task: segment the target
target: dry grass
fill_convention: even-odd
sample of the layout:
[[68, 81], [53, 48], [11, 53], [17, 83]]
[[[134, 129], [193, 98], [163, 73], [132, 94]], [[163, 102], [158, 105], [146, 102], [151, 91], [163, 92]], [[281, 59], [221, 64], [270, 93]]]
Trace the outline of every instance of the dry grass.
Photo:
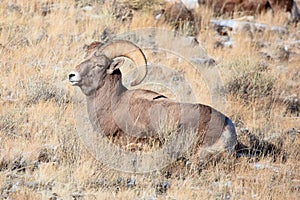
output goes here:
[[[233, 35], [236, 45], [229, 49], [214, 48], [214, 31], [208, 28], [209, 20], [213, 15], [208, 9], [204, 9], [198, 39], [210, 56], [216, 60], [227, 90], [226, 108], [219, 108], [234, 120], [241, 141], [259, 152], [257, 157], [252, 158], [242, 157], [238, 159], [224, 156], [220, 161], [210, 163], [198, 174], [195, 166], [188, 167], [184, 161], [177, 161], [176, 173], [168, 176], [168, 169], [149, 174], [130, 174], [113, 170], [96, 161], [89, 153], [76, 132], [73, 110], [73, 89], [67, 84], [66, 75], [83, 57], [83, 45], [101, 38], [102, 31], [106, 28], [118, 33], [141, 27], [155, 26], [171, 28], [168, 24], [158, 24], [152, 17], [152, 12], [135, 12], [132, 22], [116, 20], [108, 4], [101, 5], [91, 1], [82, 1], [60, 0], [48, 5], [44, 1], [22, 0], [9, 1], [5, 0], [0, 2], [0, 67], [1, 71], [0, 90], [0, 198], [19, 199], [183, 199], [298, 199], [300, 192], [300, 164], [299, 109], [300, 105], [287, 98], [293, 96], [300, 97], [300, 56], [298, 48], [291, 48], [292, 53], [288, 61], [267, 60], [262, 57], [253, 41], [266, 41], [274, 44], [279, 38], [288, 43], [289, 36], [300, 31], [293, 27], [289, 27], [290, 35], [280, 35], [265, 33], [254, 33], [253, 38], [239, 34]], [[209, 103], [205, 88], [201, 87], [202, 80], [192, 86], [199, 101]], [[281, 16], [270, 19], [267, 14], [258, 16], [258, 21], [280, 25], [285, 23]], [[181, 69], [188, 79], [193, 79], [194, 70]], [[175, 60], [170, 59], [166, 65], [173, 65], [175, 70], [179, 70]], [[94, 9], [84, 11], [80, 6], [92, 4]], [[271, 143], [275, 148], [266, 149], [266, 143]], [[251, 139], [251, 135], [257, 137], [259, 141]], [[275, 43], [272, 49], [276, 51]]]

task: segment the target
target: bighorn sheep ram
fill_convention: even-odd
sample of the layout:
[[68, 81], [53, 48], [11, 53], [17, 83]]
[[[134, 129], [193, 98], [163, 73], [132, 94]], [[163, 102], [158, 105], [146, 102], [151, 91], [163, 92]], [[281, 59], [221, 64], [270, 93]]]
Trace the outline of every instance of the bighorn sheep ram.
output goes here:
[[123, 65], [125, 57], [132, 60], [135, 64], [138, 73], [134, 81], [130, 82], [132, 86], [139, 84], [143, 80], [147, 73], [146, 58], [141, 49], [131, 42], [123, 40], [113, 40], [104, 44], [96, 42], [92, 43], [89, 47], [84, 61], [75, 68], [68, 76], [71, 85], [80, 87], [81, 90], [86, 96], [89, 118], [93, 125], [94, 129], [102, 131], [105, 136], [110, 136], [118, 138], [125, 136], [128, 138], [143, 139], [151, 137], [156, 137], [157, 133], [167, 127], [169, 131], [171, 126], [173, 131], [184, 133], [184, 131], [194, 131], [196, 137], [192, 140], [202, 149], [197, 152], [202, 159], [209, 154], [226, 150], [232, 152], [236, 144], [236, 133], [234, 125], [229, 118], [209, 106], [200, 104], [180, 103], [169, 99], [162, 95], [152, 91], [141, 89], [136, 89], [128, 90], [122, 83], [122, 75], [119, 68]]

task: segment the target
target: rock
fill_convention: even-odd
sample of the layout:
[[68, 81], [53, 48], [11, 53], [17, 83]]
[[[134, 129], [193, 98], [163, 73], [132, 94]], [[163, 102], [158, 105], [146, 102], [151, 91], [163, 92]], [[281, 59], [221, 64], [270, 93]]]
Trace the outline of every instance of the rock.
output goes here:
[[169, 188], [170, 188], [170, 184], [168, 182], [164, 181], [162, 182], [157, 184], [155, 190], [156, 188], [156, 194], [160, 195], [166, 193]]
[[84, 198], [85, 196], [83, 193], [79, 192], [75, 192], [71, 194], [72, 199], [77, 200]]
[[280, 26], [270, 26], [266, 24], [250, 22], [246, 21], [234, 20], [236, 19], [230, 20], [216, 20], [214, 19], [209, 21], [213, 28], [224, 27], [229, 28], [235, 33], [248, 31], [252, 32], [257, 31], [267, 31], [276, 33], [281, 34], [286, 34], [288, 31], [286, 27]]
[[247, 133], [245, 134], [249, 133], [249, 128], [245, 127], [241, 127], [243, 128], [240, 128], [240, 132], [243, 133]]
[[132, 188], [136, 186], [136, 179], [134, 178], [127, 178], [126, 185], [128, 188]]
[[60, 197], [59, 196], [57, 193], [53, 193], [49, 198], [49, 200], [64, 200]]
[[182, 3], [190, 10], [197, 9], [199, 7], [198, 0], [181, 0]]
[[22, 11], [21, 6], [15, 3], [9, 3], [6, 9], [8, 10], [6, 11], [12, 12], [16, 12], [20, 14], [22, 13]]

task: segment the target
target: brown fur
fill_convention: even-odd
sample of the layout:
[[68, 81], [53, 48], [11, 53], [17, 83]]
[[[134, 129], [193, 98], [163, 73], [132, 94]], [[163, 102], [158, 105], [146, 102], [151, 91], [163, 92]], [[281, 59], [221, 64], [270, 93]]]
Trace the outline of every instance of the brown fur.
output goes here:
[[[169, 128], [167, 123], [173, 123], [172, 131], [178, 130], [181, 128], [188, 128], [193, 127], [194, 131], [198, 131], [198, 136], [200, 144], [204, 141], [209, 145], [214, 144], [220, 137], [223, 130], [226, 125], [225, 118], [222, 114], [207, 106], [199, 104], [178, 103], [166, 98], [155, 98], [161, 95], [152, 91], [138, 89], [136, 90], [128, 90], [121, 84], [121, 76], [118, 72], [113, 75], [105, 77], [103, 86], [97, 90], [94, 94], [87, 96], [88, 108], [90, 119], [94, 126], [98, 129], [100, 128], [105, 134], [106, 136], [113, 135], [120, 137], [129, 134], [129, 138], [127, 137], [123, 138], [131, 143], [136, 141], [142, 141], [137, 138], [150, 138], [157, 137], [156, 133], [160, 131], [164, 131]], [[159, 122], [166, 119], [166, 126], [159, 130]], [[209, 126], [217, 128], [213, 131], [211, 131], [210, 135], [205, 135], [209, 127]], [[165, 112], [163, 116], [159, 108], [163, 108]], [[215, 120], [210, 124], [211, 117]]]
[[[154, 139], [158, 139], [161, 145], [164, 143], [164, 138], [159, 138], [160, 134], [187, 134], [191, 132], [196, 133], [194, 143], [199, 146], [210, 147], [218, 144], [218, 150], [232, 149], [236, 143], [236, 135], [234, 127], [231, 121], [225, 116], [211, 107], [200, 104], [179, 103], [152, 91], [139, 89], [133, 90], [128, 90], [122, 83], [122, 76], [119, 68], [122, 64], [121, 59], [112, 60], [104, 55], [97, 56], [93, 55], [76, 67], [76, 71], [71, 73], [69, 77], [71, 84], [76, 74], [79, 78], [75, 85], [79, 86], [85, 95], [86, 93], [89, 117], [93, 125], [95, 130], [100, 131], [106, 136], [112, 137], [113, 141], [124, 146], [134, 143], [141, 143], [143, 145]], [[114, 67], [113, 73], [107, 73]]]

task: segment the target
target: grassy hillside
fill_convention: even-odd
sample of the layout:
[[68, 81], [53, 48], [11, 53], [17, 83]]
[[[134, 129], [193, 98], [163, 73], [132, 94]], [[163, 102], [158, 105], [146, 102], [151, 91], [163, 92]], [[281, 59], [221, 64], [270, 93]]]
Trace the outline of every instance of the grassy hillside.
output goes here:
[[[214, 17], [210, 10], [204, 7], [196, 13], [201, 16], [201, 21], [197, 21], [199, 33], [196, 37], [209, 56], [214, 58], [225, 88], [226, 104], [217, 107], [233, 120], [237, 128], [238, 140], [249, 147], [256, 156], [252, 157], [243, 156], [239, 158], [223, 156], [217, 163], [209, 163], [199, 174], [184, 161], [178, 161], [174, 169], [175, 173], [169, 175], [162, 171], [146, 174], [127, 173], [114, 170], [98, 161], [91, 155], [78, 135], [75, 118], [78, 112], [74, 111], [74, 89], [68, 84], [67, 75], [84, 57], [84, 45], [103, 38], [103, 30], [107, 30], [107, 35], [119, 34], [143, 27], [157, 27], [172, 30], [171, 25], [155, 21], [152, 11], [162, 8], [161, 1], [155, 1], [155, 6], [146, 2], [119, 9], [109, 3], [104, 4], [99, 1], [62, 0], [52, 1], [17, 0], [13, 1], [3, 0], [0, 4], [0, 67], [1, 71], [0, 90], [0, 198], [19, 199], [241, 199], [298, 199], [300, 192], [300, 117], [300, 54], [299, 43], [300, 37], [299, 26], [287, 25], [288, 33], [278, 34], [268, 32], [238, 33], [230, 33], [230, 37], [234, 39], [234, 45], [230, 48], [216, 48], [217, 34], [209, 25], [209, 20]], [[190, 83], [198, 102], [210, 104], [211, 100], [202, 84], [203, 80], [199, 76]], [[285, 13], [273, 17], [269, 14], [256, 15], [256, 22], [285, 26]], [[194, 72], [186, 69], [187, 62], [178, 66], [176, 59], [170, 59], [167, 64], [191, 79]], [[288, 56], [281, 56], [282, 44], [288, 47]], [[188, 33], [188, 27], [183, 26], [183, 32]], [[160, 92], [165, 92], [168, 96], [168, 91], [157, 88]], [[124, 10], [123, 17], [117, 15]], [[172, 44], [166, 37], [166, 43]]]

